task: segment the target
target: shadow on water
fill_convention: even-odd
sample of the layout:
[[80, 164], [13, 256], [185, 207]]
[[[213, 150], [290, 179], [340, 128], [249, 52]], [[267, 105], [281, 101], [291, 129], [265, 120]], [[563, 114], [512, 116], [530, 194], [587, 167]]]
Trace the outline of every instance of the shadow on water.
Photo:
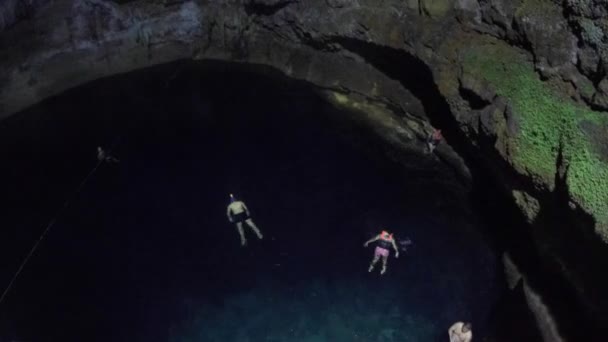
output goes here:
[[[446, 202], [441, 188], [420, 189], [416, 184], [429, 184], [424, 174], [404, 175], [396, 165], [356, 148], [345, 125], [329, 118], [342, 116], [304, 85], [219, 64], [198, 68], [178, 63], [98, 81], [47, 101], [2, 124], [0, 143], [3, 160], [9, 161], [0, 178], [10, 184], [2, 199], [9, 210], [3, 221], [2, 257], [6, 260], [0, 280], [6, 283], [46, 222], [95, 163], [95, 145], [116, 143], [115, 153], [122, 162], [116, 166], [104, 165], [61, 217], [0, 310], [2, 336], [23, 340], [40, 341], [407, 341], [443, 340], [447, 327], [455, 320], [473, 320], [481, 337], [490, 311], [502, 290], [496, 256], [477, 231], [478, 219], [468, 211], [467, 204]], [[374, 248], [363, 248], [363, 243], [382, 227], [392, 230], [399, 239], [412, 238], [414, 245], [398, 259], [390, 259], [388, 274], [366, 273]], [[226, 223], [225, 212], [230, 191], [245, 200], [266, 237], [260, 242], [248, 230], [249, 246], [241, 249], [235, 228]]]

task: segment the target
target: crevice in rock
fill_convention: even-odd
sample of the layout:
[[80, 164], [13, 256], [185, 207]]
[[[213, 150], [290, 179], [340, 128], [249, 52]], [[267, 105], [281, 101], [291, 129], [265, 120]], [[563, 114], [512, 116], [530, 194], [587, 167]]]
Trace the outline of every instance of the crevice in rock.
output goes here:
[[[459, 127], [460, 125], [452, 115], [450, 106], [437, 88], [434, 79], [432, 70], [422, 61], [415, 56], [405, 51], [348, 38], [336, 37], [330, 41], [338, 44], [347, 50], [358, 55], [390, 78], [398, 81], [415, 96], [420, 100], [431, 123], [436, 127], [440, 128], [452, 148], [469, 163], [468, 167], [479, 168], [477, 172], [481, 178], [488, 174], [501, 174], [492, 170], [486, 170], [488, 163], [497, 168], [510, 168], [500, 156], [495, 156], [492, 160], [484, 162], [480, 159], [478, 151], [471, 150], [470, 138], [466, 137]], [[509, 176], [509, 183], [515, 184], [521, 188], [531, 189], [530, 193], [540, 196], [529, 179], [512, 172]], [[474, 105], [482, 106], [478, 99], [473, 99]]]
[[414, 56], [404, 51], [382, 46], [376, 44], [343, 37], [335, 37], [330, 40], [336, 43], [345, 49], [360, 56], [366, 61], [390, 78], [399, 81], [417, 97], [422, 101], [426, 111], [430, 114], [449, 109], [448, 105], [436, 89], [432, 76], [432, 72], [427, 65]]
[[249, 15], [271, 16], [275, 14], [286, 7], [295, 2], [296, 1], [290, 0], [279, 1], [275, 3], [268, 3], [252, 0], [244, 5], [245, 12]]
[[[593, 217], [572, 203], [568, 185], [569, 163], [564, 146], [569, 142], [562, 136], [559, 142], [556, 161], [555, 184], [555, 191], [546, 197], [545, 203], [534, 224], [545, 245], [540, 247], [542, 253], [551, 256], [545, 259], [544, 268], [549, 277], [553, 279], [552, 285], [544, 291], [550, 295], [551, 305], [554, 309], [552, 312], [561, 324], [561, 332], [574, 341], [597, 341], [599, 336], [605, 336], [608, 332], [605, 323], [607, 313], [604, 308], [608, 307], [608, 298], [601, 289], [608, 287], [608, 279], [597, 275], [608, 267], [608, 253], [603, 242], [593, 229], [595, 225]], [[564, 286], [564, 279], [567, 279], [570, 286]], [[576, 275], [566, 271], [576, 269]], [[579, 315], [571, 315], [575, 311]], [[584, 251], [580, 246], [585, 246]]]
[[[576, 17], [580, 15], [575, 12], [574, 3], [564, 2], [563, 9], [563, 15], [571, 31], [577, 39], [577, 45], [580, 52], [583, 47], [590, 47], [601, 57], [601, 53], [598, 49], [597, 43], [589, 42], [583, 36], [584, 32], [580, 21], [581, 17]], [[600, 59], [595, 67], [595, 72], [590, 72], [589, 70], [585, 70], [581, 63], [580, 58], [577, 64], [575, 65], [578, 71], [583, 75], [587, 76], [596, 88], [599, 83], [604, 77], [606, 72], [602, 68], [602, 64]], [[591, 101], [584, 100], [593, 110], [605, 110], [596, 108]]]
[[524, 28], [521, 27], [519, 22], [514, 18], [511, 24], [512, 28], [517, 34], [515, 37], [509, 37], [509, 34], [502, 39], [504, 39], [511, 44], [515, 46], [523, 49], [527, 51], [536, 59], [536, 55], [535, 55], [533, 46], [528, 37], [526, 36]]
[[15, 0], [11, 1], [3, 1], [0, 4], [0, 32], [1, 32], [12, 27], [19, 22], [22, 21], [31, 19], [39, 8], [49, 2], [49, 0]]
[[308, 32], [303, 30], [296, 25], [293, 29], [295, 34], [302, 43], [303, 44], [314, 49], [318, 51], [327, 52], [334, 52], [339, 51], [339, 49], [334, 42], [334, 38], [326, 39], [319, 39], [314, 37]]
[[[390, 78], [398, 81], [421, 101], [427, 115], [434, 126], [442, 129], [444, 135], [456, 152], [465, 158], [475, 174], [472, 179], [477, 182], [488, 182], [484, 186], [489, 186], [497, 188], [496, 184], [488, 185], [497, 180], [491, 180], [488, 175], [497, 173], [487, 169], [479, 158], [478, 152], [472, 151], [468, 139], [459, 128], [459, 124], [452, 115], [448, 104], [434, 82], [432, 70], [422, 61], [415, 56], [405, 51], [342, 37], [334, 37], [330, 41], [338, 44], [347, 50], [358, 55]], [[501, 202], [507, 208], [513, 208], [514, 217], [518, 217], [519, 226], [523, 226], [523, 218], [508, 196], [499, 196], [505, 200]], [[475, 106], [482, 106], [483, 99], [472, 99]], [[498, 167], [507, 166], [505, 161], [497, 157]], [[524, 186], [525, 179], [518, 177], [514, 183]], [[525, 182], [525, 186], [533, 186]]]
[[462, 98], [468, 102], [469, 106], [472, 110], [480, 110], [486, 107], [492, 103], [484, 99], [474, 92], [470, 90], [463, 87], [459, 87], [459, 93]]
[[[549, 309], [548, 317], [536, 317], [545, 322], [539, 322], [540, 326], [549, 327], [554, 322], [558, 322], [558, 330], [560, 337], [567, 341], [597, 341], [599, 326], [593, 317], [588, 317], [586, 309], [572, 286], [573, 279], [563, 272], [568, 269], [559, 261], [572, 252], [567, 251], [574, 245], [589, 245], [582, 242], [579, 234], [573, 234], [577, 229], [573, 216], [572, 209], [569, 205], [569, 197], [567, 185], [568, 165], [563, 152], [563, 145], [560, 141], [556, 160], [555, 191], [543, 195], [541, 210], [532, 224], [532, 228], [536, 243], [538, 266], [527, 275], [526, 284], [539, 296], [543, 304]], [[551, 331], [544, 331], [545, 337]], [[580, 217], [575, 220], [584, 219]]]
[[[326, 42], [335, 45], [359, 56], [388, 77], [399, 82], [416, 97], [420, 100], [427, 116], [436, 121], [436, 126], [443, 129], [444, 135], [450, 142], [450, 146], [465, 146], [466, 142], [464, 136], [460, 135], [449, 120], [448, 115], [442, 115], [450, 112], [449, 106], [434, 84], [432, 72], [425, 63], [407, 52], [371, 43], [343, 37], [333, 37]], [[436, 155], [447, 165], [452, 167], [465, 183], [470, 183], [470, 179], [459, 171], [459, 165], [460, 161], [456, 161], [452, 155], [439, 153]], [[427, 136], [417, 137], [422, 140], [426, 140]], [[460, 154], [457, 148], [454, 149]]]
[[[135, 2], [138, 0], [110, 0], [110, 1], [118, 4], [121, 5], [133, 2]], [[181, 0], [179, 0], [174, 0], [170, 2], [177, 2]], [[165, 1], [167, 2], [170, 0]]]
[[425, 63], [414, 56], [404, 51], [344, 37], [331, 38], [331, 42], [338, 44], [348, 51], [356, 54], [390, 78], [398, 81], [415, 96], [420, 100], [428, 117], [435, 121], [437, 127], [445, 128], [444, 136], [457, 146], [465, 146], [466, 140], [454, 130], [447, 128], [452, 126], [449, 122], [449, 115], [444, 114], [450, 112], [449, 106], [438, 90], [434, 82], [432, 72]]
[[563, 137], [560, 137], [558, 145], [558, 152], [556, 160], [555, 186], [556, 190], [556, 194], [564, 192], [567, 196], [567, 180], [569, 165], [564, 157], [564, 141]]
[[[164, 6], [167, 7], [179, 4], [182, 4], [187, 2], [190, 0], [165, 0], [164, 2]], [[123, 0], [126, 1], [134, 1], [132, 0]]]

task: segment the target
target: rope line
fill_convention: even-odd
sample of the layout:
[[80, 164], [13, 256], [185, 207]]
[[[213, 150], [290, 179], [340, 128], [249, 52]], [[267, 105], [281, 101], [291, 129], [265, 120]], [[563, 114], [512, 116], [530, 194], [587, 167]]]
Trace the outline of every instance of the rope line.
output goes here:
[[19, 268], [13, 277], [0, 298], [0, 305], [3, 301], [29, 260], [33, 255], [47, 234], [57, 221], [61, 214], [68, 208], [71, 201], [80, 193], [84, 186], [105, 160], [100, 160], [81, 182], [75, 191], [65, 201], [62, 206], [57, 212], [55, 216], [50, 220], [45, 229], [27, 255], [21, 264]]

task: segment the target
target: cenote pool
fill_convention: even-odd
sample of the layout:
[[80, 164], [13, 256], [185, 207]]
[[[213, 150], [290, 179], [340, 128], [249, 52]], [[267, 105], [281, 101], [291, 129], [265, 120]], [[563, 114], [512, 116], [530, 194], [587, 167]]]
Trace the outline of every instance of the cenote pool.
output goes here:
[[[307, 88], [244, 70], [200, 71], [165, 66], [97, 81], [46, 101], [2, 123], [0, 144], [6, 165], [0, 175], [9, 189], [2, 194], [7, 212], [0, 223], [5, 229], [2, 245], [2, 284], [6, 284], [45, 226], [68, 198], [73, 198], [22, 273], [0, 310], [2, 339], [9, 341], [319, 341], [447, 341], [447, 329], [456, 320], [472, 321], [475, 335], [482, 338], [504, 288], [499, 258], [482, 234], [485, 223], [457, 187], [448, 187], [444, 171], [436, 169], [409, 171], [386, 158], [373, 140], [337, 117], [347, 117]], [[413, 242], [397, 259], [391, 257], [386, 275], [366, 272], [374, 250], [362, 244], [383, 228]], [[246, 202], [265, 239], [259, 240], [247, 229], [248, 247], [240, 247], [236, 229], [225, 220], [229, 193], [235, 194]], [[121, 163], [101, 166], [75, 197], [72, 192], [95, 165], [96, 145], [111, 147]], [[420, 155], [402, 156], [413, 164]]]

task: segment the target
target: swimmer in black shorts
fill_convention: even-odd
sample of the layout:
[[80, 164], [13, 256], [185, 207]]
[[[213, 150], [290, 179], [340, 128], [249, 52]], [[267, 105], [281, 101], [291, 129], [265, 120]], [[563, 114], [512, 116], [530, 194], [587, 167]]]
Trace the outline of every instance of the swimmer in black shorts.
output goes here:
[[263, 239], [263, 236], [259, 229], [254, 223], [250, 217], [249, 211], [244, 202], [238, 200], [230, 193], [230, 203], [227, 208], [227, 212], [228, 220], [232, 223], [236, 223], [237, 228], [241, 241], [241, 245], [245, 246], [247, 242], [244, 235], [243, 226], [243, 221], [255, 232], [259, 239]]

